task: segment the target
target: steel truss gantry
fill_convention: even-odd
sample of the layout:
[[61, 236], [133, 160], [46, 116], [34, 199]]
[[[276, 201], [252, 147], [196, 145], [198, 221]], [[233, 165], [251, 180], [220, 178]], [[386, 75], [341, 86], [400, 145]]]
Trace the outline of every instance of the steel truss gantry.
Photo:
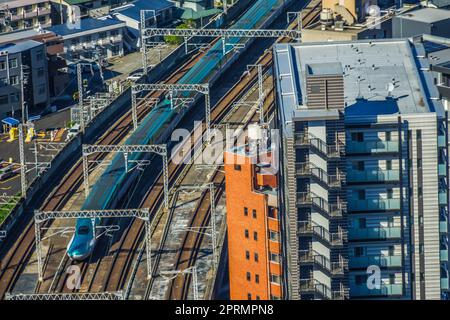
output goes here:
[[124, 300], [123, 295], [121, 291], [116, 292], [110, 292], [88, 293], [55, 293], [33, 294], [23, 294], [21, 293], [17, 294], [5, 293], [5, 300], [33, 300], [37, 301], [48, 300]]
[[[223, 54], [227, 54], [226, 47], [227, 45], [236, 46], [236, 44], [226, 43], [226, 39], [231, 37], [246, 38], [270, 38], [289, 37], [298, 40], [301, 38], [301, 33], [299, 30], [253, 29], [188, 29], [166, 28], [145, 28], [141, 30], [141, 38], [145, 41], [144, 39], [161, 36], [178, 36], [184, 38], [186, 49], [188, 44], [188, 39], [194, 37], [219, 37], [222, 39], [223, 49]], [[238, 47], [242, 47], [242, 44], [238, 44]], [[158, 43], [157, 41], [153, 41], [153, 43]]]
[[[147, 207], [146, 209], [121, 209], [99, 210], [80, 210], [58, 211], [41, 211], [37, 210], [34, 212], [35, 230], [36, 252], [38, 267], [38, 277], [39, 281], [43, 281], [43, 264], [42, 249], [41, 245], [42, 241], [54, 235], [53, 234], [44, 238], [41, 237], [42, 226], [45, 221], [52, 219], [69, 219], [88, 218], [92, 219], [99, 218], [127, 218], [131, 217], [140, 219], [144, 221], [146, 233], [145, 232], [146, 249], [147, 257], [151, 257], [151, 232], [150, 234], [151, 226], [150, 211]], [[147, 258], [147, 271], [148, 277], [151, 277], [151, 259]]]
[[[201, 185], [181, 185], [176, 188], [176, 192], [196, 191], [200, 191], [209, 190], [210, 198], [211, 213], [210, 226], [208, 227], [195, 227], [175, 228], [173, 232], [184, 231], [199, 233], [211, 236], [212, 247], [213, 257], [213, 265], [214, 271], [217, 267], [218, 261], [217, 249], [216, 226], [216, 214], [215, 191], [215, 186], [213, 182], [212, 182]], [[204, 231], [205, 229], [210, 231], [210, 233]]]
[[168, 167], [168, 153], [166, 145], [83, 145], [82, 157], [83, 161], [83, 172], [85, 195], [87, 199], [89, 191], [89, 175], [88, 156], [95, 153], [124, 153], [126, 171], [128, 171], [128, 153], [132, 153], [136, 152], [143, 153], [155, 153], [162, 156], [163, 164], [163, 180], [164, 202], [165, 208], [167, 209], [169, 205], [169, 201], [168, 196], [169, 196]]
[[198, 290], [198, 286], [197, 267], [193, 266], [183, 270], [166, 271], [162, 271], [160, 272], [161, 276], [168, 278], [171, 280], [176, 278], [178, 275], [183, 274], [192, 274], [193, 280], [193, 290], [194, 300], [199, 300]]
[[251, 68], [255, 68], [257, 69], [258, 77], [258, 88], [259, 94], [258, 98], [259, 112], [259, 116], [260, 124], [264, 124], [264, 109], [263, 111], [265, 96], [263, 82], [263, 66], [260, 64], [256, 64], [252, 65], [247, 65], [248, 74], [250, 75], [250, 70]]
[[27, 189], [26, 170], [25, 156], [24, 145], [24, 134], [23, 132], [24, 128], [23, 124], [19, 124], [18, 126], [19, 152], [20, 165], [21, 191], [21, 197], [26, 198]]
[[[200, 93], [205, 96], [205, 112], [207, 128], [207, 138], [209, 142], [210, 140], [211, 108], [210, 93], [209, 84], [177, 84], [158, 83], [154, 84], [134, 84], [132, 87], [132, 109], [133, 125], [135, 130], [137, 127], [137, 94], [143, 91], [169, 91], [170, 96], [173, 97], [174, 93], [178, 91], [191, 91]], [[173, 104], [174, 99], [171, 99], [172, 108], [177, 107]], [[194, 101], [188, 97], [189, 101]]]
[[153, 13], [154, 25], [156, 28], [157, 26], [157, 18], [156, 11], [154, 10], [141, 10], [140, 13], [140, 26], [139, 24], [140, 32], [141, 52], [142, 60], [143, 74], [147, 74], [148, 72], [148, 58], [145, 41], [145, 37], [142, 35], [145, 34], [141, 31], [146, 29], [146, 14], [149, 13]]

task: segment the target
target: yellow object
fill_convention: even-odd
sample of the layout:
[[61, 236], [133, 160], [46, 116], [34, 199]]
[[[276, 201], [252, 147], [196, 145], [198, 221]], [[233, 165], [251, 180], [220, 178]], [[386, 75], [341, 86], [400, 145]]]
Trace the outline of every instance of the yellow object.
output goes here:
[[34, 128], [30, 127], [29, 129], [28, 127], [27, 134], [25, 141], [27, 143], [28, 143], [32, 141], [35, 135], [35, 131]]
[[77, 90], [73, 95], [73, 100], [78, 100], [79, 96], [79, 92]]
[[12, 164], [13, 160], [10, 156], [9, 161], [10, 164], [11, 162]]
[[11, 142], [17, 139], [18, 137], [18, 128], [14, 127], [10, 129], [9, 133], [10, 137], [7, 141], [7, 142]]

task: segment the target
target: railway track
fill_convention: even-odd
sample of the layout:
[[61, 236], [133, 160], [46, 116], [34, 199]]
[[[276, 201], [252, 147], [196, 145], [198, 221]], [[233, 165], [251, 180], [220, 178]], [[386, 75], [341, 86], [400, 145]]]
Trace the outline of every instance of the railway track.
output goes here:
[[[30, 216], [29, 223], [22, 229], [24, 230], [18, 239], [10, 249], [3, 257], [0, 274], [0, 298], [3, 298], [5, 293], [10, 291], [14, 286], [21, 272], [32, 255], [35, 246], [34, 221]], [[41, 208], [44, 211], [61, 210], [62, 208], [81, 186], [83, 178], [82, 167], [81, 161], [78, 161], [74, 167], [63, 178], [61, 182], [44, 202]], [[119, 119], [112, 128], [99, 138], [97, 143], [106, 145], [111, 144], [117, 144], [124, 139], [132, 127], [132, 122], [131, 111], [129, 111]], [[188, 62], [163, 81], [169, 83], [175, 83], [201, 58], [201, 54], [196, 54]], [[142, 119], [150, 109], [150, 105], [138, 108], [138, 119]], [[44, 269], [44, 282], [49, 279], [51, 270]], [[106, 156], [104, 153], [94, 156], [94, 160], [101, 160]], [[36, 292], [43, 291], [39, 289], [43, 284], [38, 284]], [[90, 171], [96, 166], [92, 163], [90, 167]]]

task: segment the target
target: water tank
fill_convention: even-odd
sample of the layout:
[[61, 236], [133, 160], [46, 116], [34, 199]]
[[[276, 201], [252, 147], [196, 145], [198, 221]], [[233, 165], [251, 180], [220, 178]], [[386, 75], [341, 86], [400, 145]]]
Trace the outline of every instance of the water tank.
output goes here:
[[321, 11], [320, 16], [320, 21], [322, 25], [329, 26], [333, 25], [333, 11], [329, 8], [325, 8]]

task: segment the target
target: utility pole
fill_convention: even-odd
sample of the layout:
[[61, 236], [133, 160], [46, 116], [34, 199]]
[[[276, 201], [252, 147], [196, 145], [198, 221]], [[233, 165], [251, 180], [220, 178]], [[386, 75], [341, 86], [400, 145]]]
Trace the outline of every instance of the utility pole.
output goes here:
[[80, 63], [78, 63], [77, 66], [77, 76], [78, 86], [79, 108], [80, 122], [81, 132], [84, 133], [85, 129], [84, 109], [83, 104], [83, 85], [82, 72], [82, 68]]
[[25, 160], [24, 143], [23, 124], [19, 124], [18, 126], [19, 134], [19, 152], [20, 166], [21, 184], [21, 188], [22, 198], [26, 198], [27, 187], [26, 178], [26, 165]]

